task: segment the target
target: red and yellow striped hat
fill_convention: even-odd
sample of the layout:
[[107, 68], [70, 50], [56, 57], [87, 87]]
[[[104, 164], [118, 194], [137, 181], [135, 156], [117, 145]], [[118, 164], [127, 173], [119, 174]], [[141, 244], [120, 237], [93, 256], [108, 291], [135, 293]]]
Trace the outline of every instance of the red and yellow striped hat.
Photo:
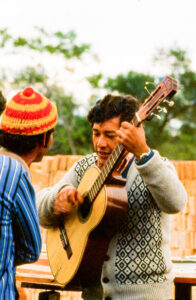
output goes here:
[[27, 87], [27, 88], [20, 92], [15, 95], [8, 103], [1, 117], [1, 129], [11, 134], [30, 135], [36, 135], [41, 134], [55, 127], [57, 120], [57, 109], [55, 105], [49, 101], [46, 97], [41, 94], [34, 91], [31, 87]]

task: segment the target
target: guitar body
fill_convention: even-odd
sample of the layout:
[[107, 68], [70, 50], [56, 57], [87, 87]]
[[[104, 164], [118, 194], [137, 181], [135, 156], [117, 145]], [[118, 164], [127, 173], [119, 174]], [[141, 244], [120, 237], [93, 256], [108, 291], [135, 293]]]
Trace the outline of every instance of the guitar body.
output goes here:
[[[88, 214], [83, 217], [79, 208], [74, 209], [73, 213], [67, 217], [64, 226], [71, 248], [72, 254], [69, 258], [67, 252], [63, 247], [62, 241], [60, 235], [60, 230], [58, 227], [49, 229], [47, 235], [47, 248], [49, 263], [56, 282], [65, 286], [69, 283], [69, 288], [73, 290], [77, 290], [82, 287], [86, 287], [100, 280], [101, 271], [110, 240], [124, 220], [128, 208], [127, 195], [124, 186], [125, 182], [113, 177], [112, 184], [109, 183], [102, 188], [94, 201]], [[94, 182], [101, 171], [96, 167], [92, 167], [87, 170], [81, 180], [78, 190], [82, 196], [85, 193]], [[113, 185], [115, 183], [118, 185]]]

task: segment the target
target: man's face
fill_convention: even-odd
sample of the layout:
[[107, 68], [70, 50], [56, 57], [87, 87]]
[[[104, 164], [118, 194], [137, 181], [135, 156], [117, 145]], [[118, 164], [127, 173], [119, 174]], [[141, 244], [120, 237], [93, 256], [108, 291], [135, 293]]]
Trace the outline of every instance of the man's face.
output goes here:
[[43, 157], [46, 153], [53, 141], [53, 131], [50, 135], [48, 142], [47, 147], [42, 146], [41, 148], [40, 146], [40, 150], [37, 155], [35, 162], [37, 162], [41, 161]]
[[105, 163], [111, 153], [117, 144], [117, 136], [116, 132], [120, 127], [120, 116], [119, 116], [108, 120], [101, 123], [94, 123], [93, 126], [93, 143], [94, 149], [98, 156], [98, 161], [101, 166]]

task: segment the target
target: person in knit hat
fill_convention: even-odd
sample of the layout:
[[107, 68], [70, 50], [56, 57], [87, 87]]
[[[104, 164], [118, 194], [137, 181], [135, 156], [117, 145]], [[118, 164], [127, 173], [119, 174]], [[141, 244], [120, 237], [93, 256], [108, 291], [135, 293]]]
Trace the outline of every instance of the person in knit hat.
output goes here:
[[[37, 208], [36, 210], [35, 192], [31, 182], [30, 166], [33, 161], [40, 161], [52, 142], [54, 128], [57, 122], [57, 107], [41, 94], [28, 87], [22, 91], [18, 92], [7, 104], [1, 116], [0, 129], [0, 144], [2, 147], [0, 150], [0, 212], [1, 216], [0, 221], [0, 300], [9, 299], [18, 299], [18, 293], [15, 281], [15, 269], [17, 265], [34, 262], [39, 258], [41, 247], [41, 236]], [[3, 108], [3, 97], [0, 100]]]

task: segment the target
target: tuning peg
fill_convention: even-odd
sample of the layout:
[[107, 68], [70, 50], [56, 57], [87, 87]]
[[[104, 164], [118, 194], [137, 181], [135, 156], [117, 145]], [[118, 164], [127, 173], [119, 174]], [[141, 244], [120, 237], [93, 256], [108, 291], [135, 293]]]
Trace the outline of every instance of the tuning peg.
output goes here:
[[158, 106], [157, 109], [158, 113], [159, 112], [167, 113], [167, 109], [164, 107]]
[[148, 85], [152, 85], [156, 87], [155, 83], [154, 82], [150, 82], [146, 81], [145, 84]]
[[167, 112], [167, 110], [164, 106], [162, 109], [162, 112], [166, 114]]
[[174, 101], [169, 101], [166, 99], [162, 101], [164, 102], [162, 103], [167, 103], [169, 107], [172, 107], [174, 105]]
[[155, 117], [160, 120], [161, 118], [161, 116], [152, 112], [151, 115], [151, 117]]

